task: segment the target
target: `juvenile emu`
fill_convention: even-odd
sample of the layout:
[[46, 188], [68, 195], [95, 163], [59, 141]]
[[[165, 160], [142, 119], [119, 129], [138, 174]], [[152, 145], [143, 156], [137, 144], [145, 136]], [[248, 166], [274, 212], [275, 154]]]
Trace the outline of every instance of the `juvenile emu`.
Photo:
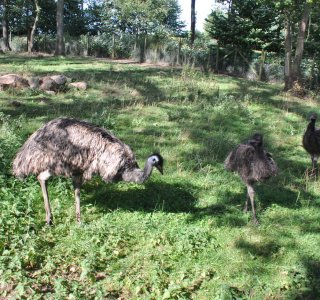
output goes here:
[[305, 150], [309, 153], [311, 157], [312, 167], [312, 173], [313, 173], [316, 167], [318, 158], [320, 154], [320, 129], [316, 128], [315, 125], [317, 117], [316, 113], [312, 113], [310, 117], [310, 121], [305, 132], [303, 136], [303, 146]]
[[45, 124], [30, 136], [17, 154], [13, 162], [13, 172], [16, 177], [24, 177], [31, 174], [36, 175], [40, 183], [43, 195], [45, 207], [47, 224], [52, 224], [52, 217], [46, 183], [50, 176], [55, 175], [60, 175], [72, 178], [75, 196], [76, 210], [76, 218], [79, 223], [81, 221], [80, 208], [80, 189], [83, 182], [91, 179], [94, 174], [100, 175], [104, 181], [109, 182], [123, 180], [128, 182], [143, 183], [151, 174], [154, 166], [162, 173], [163, 167], [163, 159], [160, 154], [152, 154], [148, 158], [142, 171], [138, 166], [131, 148], [109, 132], [92, 124], [74, 119], [68, 118], [57, 118]]
[[255, 182], [262, 182], [268, 178], [277, 174], [277, 167], [270, 153], [266, 152], [263, 148], [263, 139], [262, 134], [256, 133], [246, 142], [238, 145], [234, 150], [230, 152], [225, 161], [225, 168], [228, 170], [237, 172], [240, 176], [242, 180], [246, 185], [247, 189], [247, 196], [244, 208], [244, 212], [247, 212], [248, 206], [248, 199], [250, 198], [254, 223], [258, 225], [254, 204], [254, 190], [253, 186]]

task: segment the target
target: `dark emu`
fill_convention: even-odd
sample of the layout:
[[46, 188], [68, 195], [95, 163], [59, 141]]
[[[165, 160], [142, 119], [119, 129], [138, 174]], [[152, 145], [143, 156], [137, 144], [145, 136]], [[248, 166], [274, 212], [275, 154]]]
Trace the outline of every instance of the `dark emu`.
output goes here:
[[94, 174], [100, 175], [105, 182], [124, 181], [129, 182], [142, 183], [150, 177], [154, 166], [163, 174], [163, 157], [159, 154], [153, 154], [148, 157], [143, 170], [139, 168], [134, 154], [128, 145], [124, 144], [121, 140], [104, 129], [89, 123], [70, 118], [59, 118], [48, 122], [30, 136], [19, 151], [16, 156], [13, 162], [13, 174], [18, 177], [21, 178], [31, 174], [36, 175], [40, 183], [43, 195], [46, 214], [46, 224], [52, 224], [52, 216], [46, 183], [49, 178], [54, 175], [59, 176], [71, 177], [74, 189], [76, 209], [76, 220], [81, 223], [80, 204], [80, 189], [83, 182], [91, 179]]
[[271, 177], [276, 175], [278, 171], [277, 166], [270, 153], [266, 152], [263, 148], [263, 135], [257, 133], [244, 143], [239, 144], [236, 148], [229, 153], [224, 163], [227, 170], [233, 171], [238, 173], [242, 180], [246, 184], [247, 190], [247, 196], [244, 208], [244, 212], [247, 212], [248, 206], [248, 201], [250, 198], [254, 223], [258, 225], [254, 204], [254, 190], [253, 185], [257, 182], [262, 182]]
[[315, 127], [317, 116], [314, 112], [310, 116], [310, 121], [305, 132], [303, 136], [303, 146], [305, 150], [309, 153], [311, 157], [312, 169], [312, 174], [314, 174], [317, 165], [317, 161], [320, 154], [320, 129]]

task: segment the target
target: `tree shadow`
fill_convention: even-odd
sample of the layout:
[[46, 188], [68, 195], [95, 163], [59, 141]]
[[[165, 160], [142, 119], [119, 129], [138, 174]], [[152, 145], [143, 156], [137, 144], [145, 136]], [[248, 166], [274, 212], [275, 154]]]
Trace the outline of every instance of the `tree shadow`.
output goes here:
[[[24, 92], [16, 91], [11, 95], [3, 97], [2, 100], [9, 103], [1, 109], [3, 112], [12, 116], [17, 116], [24, 114], [28, 117], [59, 116], [64, 115], [67, 111], [68, 115], [76, 117], [80, 115], [83, 119], [91, 116], [93, 111], [100, 111], [107, 107], [114, 110], [123, 109], [133, 106], [136, 102], [148, 104], [152, 103], [166, 101], [167, 98], [164, 91], [159, 86], [147, 78], [153, 76], [162, 77], [173, 76], [173, 74], [179, 74], [179, 70], [163, 70], [158, 68], [118, 70], [99, 70], [82, 67], [76, 70], [68, 70], [63, 74], [75, 80], [81, 80], [89, 82], [89, 91], [91, 82], [94, 85], [98, 84], [102, 96], [93, 96], [93, 99], [88, 99], [85, 92], [75, 95], [72, 90], [66, 92], [63, 96], [63, 101], [55, 101], [54, 99], [62, 95], [46, 95], [42, 92], [38, 91], [33, 95], [28, 95], [35, 92]], [[136, 91], [136, 95], [130, 98], [127, 94], [123, 96], [123, 87], [129, 90]], [[48, 75], [48, 72], [35, 71], [33, 76], [41, 76]], [[15, 106], [9, 104], [21, 96], [24, 99]], [[42, 98], [46, 97], [47, 101], [40, 103]]]
[[278, 242], [274, 240], [270, 240], [262, 239], [261, 241], [255, 242], [250, 242], [245, 239], [245, 238], [242, 237], [235, 241], [235, 246], [245, 252], [255, 256], [260, 257], [264, 259], [270, 259], [278, 252], [281, 247], [281, 246]]
[[[168, 111], [168, 118], [179, 131], [188, 131], [188, 138], [198, 146], [193, 149], [180, 150], [179, 157], [183, 163], [189, 162], [195, 172], [204, 165], [222, 164], [229, 151], [241, 141], [250, 136], [253, 132], [262, 131], [267, 141], [271, 141], [272, 132], [264, 130], [268, 123], [262, 119], [260, 124], [250, 124], [250, 112], [244, 107], [238, 106], [242, 109], [229, 110], [228, 106], [242, 101], [245, 96], [250, 94], [254, 101], [263, 101], [267, 107], [283, 109], [287, 108], [304, 117], [310, 108], [295, 101], [275, 99], [279, 94], [279, 89], [268, 85], [237, 78], [232, 78], [237, 87], [233, 92], [237, 97], [236, 102], [226, 103], [225, 109], [220, 109], [212, 115], [212, 110], [219, 100], [219, 94], [215, 99], [202, 95], [200, 101], [204, 100], [207, 111], [199, 103], [196, 117], [193, 111], [187, 111], [183, 105], [179, 106], [176, 111]], [[129, 209], [140, 209], [150, 211], [163, 207], [167, 211], [176, 211], [191, 212], [193, 219], [214, 215], [221, 224], [233, 224], [238, 227], [247, 224], [246, 219], [241, 212], [246, 196], [245, 185], [242, 193], [233, 194], [228, 190], [219, 192], [219, 198], [225, 200], [204, 208], [199, 208], [194, 205], [197, 201], [193, 196], [193, 192], [189, 193], [188, 185], [170, 184], [160, 183], [161, 191], [150, 193], [152, 189], [158, 189], [150, 183], [145, 183], [151, 190], [132, 187], [127, 191], [119, 190], [111, 184], [107, 190], [101, 189], [92, 191], [94, 196], [89, 196], [92, 202], [97, 198], [97, 202], [104, 210], [121, 208]], [[80, 60], [74, 59], [68, 61], [64, 72], [68, 76], [78, 80], [88, 80], [100, 85], [103, 90], [105, 85], [112, 85], [116, 83], [118, 87], [128, 87], [139, 92], [139, 98], [144, 103], [154, 102], [158, 104], [168, 100], [168, 96], [165, 90], [148, 78], [155, 76], [162, 78], [181, 76], [181, 69], [168, 69], [148, 67], [122, 69], [117, 70], [117, 62], [106, 62], [105, 68], [96, 69], [85, 64]], [[7, 107], [2, 109], [5, 113], [15, 116], [25, 114], [29, 117], [52, 117], [67, 113], [71, 117], [91, 118], [93, 112], [100, 111], [107, 108], [112, 112], [132, 106], [136, 102], [129, 99], [122, 100], [118, 95], [109, 94], [106, 88], [102, 99], [89, 99], [84, 96], [77, 97], [72, 93], [63, 95], [64, 102], [53, 101], [54, 97], [48, 96], [52, 100], [40, 105], [33, 103], [34, 97], [26, 97], [24, 104], [20, 107]], [[304, 165], [299, 161], [282, 158], [285, 150], [280, 151], [269, 143], [267, 148], [276, 153], [275, 159], [281, 169], [286, 168], [285, 172], [279, 174], [277, 178], [266, 184], [262, 184], [256, 187], [257, 196], [260, 210], [275, 204], [291, 208], [299, 208], [298, 193], [282, 186], [283, 179], [291, 180], [294, 185], [301, 189], [302, 197], [310, 199], [314, 197], [306, 192], [298, 177], [304, 173]], [[165, 133], [170, 136], [170, 130], [164, 127], [148, 125], [141, 134], [132, 135], [128, 134], [125, 140], [130, 146], [139, 143], [139, 147], [154, 146], [153, 140]], [[62, 62], [53, 57], [44, 59], [35, 59], [34, 63], [45, 65], [58, 65]], [[164, 147], [173, 147], [178, 141], [168, 139], [160, 143]], [[217, 82], [228, 82], [228, 78], [218, 76]], [[25, 58], [17, 58], [16, 63], [26, 62]], [[196, 163], [196, 158], [200, 158], [201, 162], [200, 168]], [[34, 75], [42, 75], [47, 73], [37, 71]], [[184, 100], [182, 96], [178, 96], [174, 101]], [[180, 202], [179, 198], [186, 199], [186, 203]], [[12, 63], [12, 59], [6, 59], [6, 63]], [[80, 66], [76, 69], [72, 69], [72, 65]], [[94, 58], [85, 62], [94, 62]], [[86, 188], [90, 190], [90, 184]]]
[[293, 297], [292, 299], [299, 300], [309, 300], [320, 299], [320, 261], [315, 259], [316, 258], [304, 256], [301, 260], [306, 270], [306, 277], [299, 276], [299, 273], [295, 273], [295, 282], [297, 285], [301, 284], [305, 287], [302, 291], [298, 291]]
[[[216, 219], [216, 226], [225, 226], [240, 227], [248, 225], [252, 218], [252, 213], [250, 200], [248, 206], [248, 212], [244, 214], [243, 210], [246, 199], [246, 188], [244, 184], [243, 187], [242, 192], [238, 193], [234, 193], [227, 189], [218, 191], [217, 199], [221, 199], [218, 202], [205, 207], [195, 207], [189, 218], [190, 221], [195, 221], [211, 216]], [[301, 203], [297, 200], [298, 194], [287, 188], [282, 187], [278, 185], [267, 184], [257, 184], [255, 187], [255, 206], [258, 219], [262, 219], [263, 211], [275, 204], [279, 206], [294, 209], [298, 209], [301, 207]], [[311, 197], [308, 194], [304, 197]]]

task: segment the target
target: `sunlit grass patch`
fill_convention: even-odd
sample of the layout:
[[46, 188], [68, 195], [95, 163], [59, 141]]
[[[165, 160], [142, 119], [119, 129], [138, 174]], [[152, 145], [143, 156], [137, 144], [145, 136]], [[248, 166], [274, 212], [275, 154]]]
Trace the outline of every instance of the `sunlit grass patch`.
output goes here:
[[[311, 177], [306, 171], [311, 165], [309, 156], [301, 146], [301, 138], [307, 123], [307, 114], [318, 109], [318, 99], [298, 99], [281, 92], [281, 87], [218, 75], [204, 75], [199, 71], [187, 68], [163, 68], [124, 64], [99, 59], [47, 58], [32, 59], [13, 56], [0, 61], [2, 73], [14, 72], [39, 75], [63, 73], [75, 79], [88, 81], [89, 88], [85, 91], [70, 90], [53, 96], [29, 90], [0, 92], [0, 297], [36, 299], [273, 299], [319, 299], [319, 207], [320, 203], [319, 176]], [[149, 181], [142, 185], [122, 183], [105, 184], [98, 176], [84, 185], [81, 192], [82, 226], [76, 224], [72, 186], [70, 180], [63, 178], [54, 178], [48, 183], [55, 226], [45, 227], [43, 201], [39, 185], [34, 176], [20, 182], [11, 175], [12, 158], [28, 136], [45, 122], [60, 116], [68, 116], [86, 120], [109, 129], [134, 150], [139, 164], [143, 166], [147, 156], [157, 150], [165, 157], [164, 176], [155, 170]], [[252, 225], [250, 213], [242, 213], [247, 190], [237, 175], [226, 171], [223, 165], [224, 160], [230, 150], [255, 132], [264, 134], [266, 149], [271, 152], [280, 169], [278, 176], [256, 187], [256, 203], [260, 226]]]

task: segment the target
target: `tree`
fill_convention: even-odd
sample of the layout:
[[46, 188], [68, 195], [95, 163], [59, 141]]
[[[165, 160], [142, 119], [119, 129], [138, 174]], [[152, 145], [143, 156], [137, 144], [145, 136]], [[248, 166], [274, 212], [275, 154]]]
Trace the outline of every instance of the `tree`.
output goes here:
[[291, 25], [290, 14], [287, 13], [286, 16], [284, 23], [284, 37], [285, 35], [284, 48], [285, 53], [284, 62], [284, 82], [285, 86], [284, 88], [285, 90], [289, 90], [292, 86], [292, 63], [291, 65], [292, 50]]
[[57, 4], [53, 1], [42, 0], [38, 0], [41, 9], [41, 13], [39, 17], [38, 26], [38, 31], [43, 34], [55, 34], [57, 29], [56, 18], [56, 14]]
[[[262, 55], [265, 50], [274, 51], [280, 54], [284, 50], [284, 89], [289, 91], [293, 86], [294, 82], [301, 82], [301, 66], [304, 50], [306, 32], [311, 9], [319, 5], [315, 1], [309, 0], [279, 0], [275, 1], [263, 0], [227, 0], [228, 8], [227, 12], [215, 11], [208, 17], [206, 29], [212, 37], [218, 40], [219, 45], [233, 47], [233, 48], [262, 50]], [[283, 34], [284, 41], [279, 40]]]
[[84, 4], [82, 0], [66, 0], [64, 6], [64, 32], [67, 33], [72, 36], [79, 36], [87, 33], [86, 26], [87, 21], [86, 18], [87, 15], [84, 14]]
[[[284, 25], [285, 39], [284, 44], [285, 48], [284, 71], [284, 90], [288, 90], [292, 89], [295, 82], [301, 83], [301, 64], [304, 50], [305, 36], [308, 21], [310, 13], [310, 8], [311, 4], [306, 0], [301, 2], [298, 1], [293, 3], [282, 3], [278, 4], [278, 6], [282, 12], [284, 16]], [[294, 32], [297, 31], [296, 40], [294, 43]], [[299, 28], [295, 30], [295, 24], [299, 24]], [[291, 48], [295, 45], [294, 58], [293, 55], [293, 48]], [[300, 13], [302, 10], [302, 14]]]
[[64, 18], [64, 0], [58, 0], [57, 3], [57, 7], [56, 22], [57, 26], [56, 41], [55, 55], [65, 55], [64, 33], [64, 26], [63, 22]]
[[35, 8], [35, 15], [36, 13], [34, 20], [31, 30], [31, 31], [28, 37], [28, 53], [30, 53], [33, 51], [34, 39], [35, 34], [40, 13], [41, 9], [40, 10], [39, 2], [38, 0], [34, 0]]
[[247, 50], [264, 50], [279, 51], [280, 39], [280, 27], [279, 18], [276, 13], [273, 3], [271, 1], [264, 4], [264, 1], [256, 0], [230, 0], [228, 3], [228, 10], [216, 10], [211, 13], [206, 20], [205, 28], [206, 30], [212, 38], [216, 39], [221, 46]]
[[195, 28], [196, 22], [195, 5], [195, 0], [191, 0], [191, 36], [190, 41], [192, 46], [194, 44], [195, 36]]
[[301, 80], [300, 71], [302, 58], [304, 50], [305, 35], [308, 21], [310, 13], [310, 4], [306, 2], [303, 6], [303, 11], [299, 26], [297, 37], [295, 55], [292, 66], [292, 81], [299, 81]]
[[2, 27], [3, 41], [2, 50], [5, 51], [11, 51], [10, 44], [9, 45], [8, 22], [9, 24], [8, 16], [9, 4], [9, 0], [3, 0], [3, 10]]
[[180, 13], [180, 9], [176, 0], [111, 0], [105, 2], [103, 6], [103, 15], [102, 19], [104, 24], [103, 29], [105, 33], [111, 35], [112, 39], [116, 36], [122, 36], [123, 34], [132, 35], [135, 39], [135, 46], [140, 48], [140, 62], [145, 61], [145, 52], [147, 45], [147, 37], [152, 36], [163, 35], [163, 32], [174, 34], [179, 32], [183, 26], [180, 22], [177, 21]]

